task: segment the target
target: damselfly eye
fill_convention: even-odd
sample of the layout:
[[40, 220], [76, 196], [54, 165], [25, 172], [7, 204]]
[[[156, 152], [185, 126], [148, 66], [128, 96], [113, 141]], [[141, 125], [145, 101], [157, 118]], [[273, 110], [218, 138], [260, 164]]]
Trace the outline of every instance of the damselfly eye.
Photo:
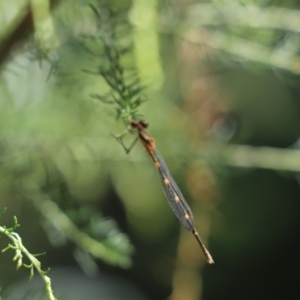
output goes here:
[[141, 120], [140, 123], [143, 128], [147, 128], [149, 125], [149, 123], [145, 120]]
[[134, 120], [133, 121], [132, 120], [130, 124], [132, 128], [137, 128], [139, 123], [138, 121]]

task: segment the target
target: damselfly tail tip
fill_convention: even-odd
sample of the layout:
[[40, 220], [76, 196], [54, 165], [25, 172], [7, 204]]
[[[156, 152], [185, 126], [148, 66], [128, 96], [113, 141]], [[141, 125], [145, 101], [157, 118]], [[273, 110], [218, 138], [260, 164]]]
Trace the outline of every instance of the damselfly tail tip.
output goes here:
[[208, 264], [214, 264], [214, 261], [211, 255], [209, 254], [211, 253], [206, 253], [207, 255], [206, 256], [206, 260]]
[[207, 249], [203, 243], [202, 243], [201, 247], [206, 260], [208, 264], [214, 264], [214, 261], [210, 253]]
[[196, 239], [198, 242], [202, 250], [206, 260], [208, 264], [214, 264], [214, 261], [211, 255], [205, 246], [200, 237], [198, 233], [194, 228], [192, 231], [192, 232], [196, 238]]

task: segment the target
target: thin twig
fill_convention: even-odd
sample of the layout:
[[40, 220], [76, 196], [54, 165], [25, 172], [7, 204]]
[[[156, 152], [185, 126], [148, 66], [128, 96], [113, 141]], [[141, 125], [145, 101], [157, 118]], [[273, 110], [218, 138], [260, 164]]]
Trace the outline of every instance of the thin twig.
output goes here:
[[[13, 244], [9, 244], [6, 248], [1, 251], [4, 252], [10, 249], [13, 249], [16, 253], [13, 260], [18, 262], [17, 263], [17, 269], [19, 269], [22, 265], [31, 269], [31, 279], [32, 277], [35, 269], [40, 275], [45, 284], [45, 288], [47, 296], [49, 300], [56, 300], [58, 299], [54, 297], [53, 291], [51, 285], [51, 279], [45, 274], [49, 271], [43, 271], [41, 268], [41, 262], [32, 254], [26, 249], [22, 242], [21, 238], [16, 232], [12, 232], [12, 231], [6, 228], [0, 226], [0, 233], [1, 233], [5, 235], [11, 240]], [[23, 254], [28, 258], [31, 263], [29, 266], [24, 264], [23, 261]]]

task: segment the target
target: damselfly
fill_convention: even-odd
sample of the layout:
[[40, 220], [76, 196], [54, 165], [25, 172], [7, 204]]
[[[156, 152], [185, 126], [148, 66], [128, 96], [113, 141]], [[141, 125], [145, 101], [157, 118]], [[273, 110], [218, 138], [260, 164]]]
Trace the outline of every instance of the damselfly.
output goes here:
[[[130, 122], [131, 127], [131, 131], [134, 131], [138, 133], [138, 138], [152, 159], [156, 168], [159, 172], [162, 182], [164, 191], [169, 204], [174, 213], [179, 220], [183, 227], [192, 232], [200, 246], [208, 263], [213, 265], [214, 260], [202, 241], [194, 225], [194, 218], [190, 208], [183, 196], [176, 183], [169, 171], [167, 166], [162, 157], [155, 146], [154, 140], [145, 130], [148, 126], [148, 121], [140, 121], [134, 120]], [[133, 142], [131, 146], [127, 149], [122, 142], [121, 138], [116, 137], [123, 147], [128, 154], [137, 140], [137, 139]]]

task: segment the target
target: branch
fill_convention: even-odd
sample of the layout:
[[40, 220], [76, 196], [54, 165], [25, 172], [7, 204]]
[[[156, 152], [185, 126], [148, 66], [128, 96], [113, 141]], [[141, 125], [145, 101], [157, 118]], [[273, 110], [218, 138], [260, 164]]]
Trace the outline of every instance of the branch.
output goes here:
[[[12, 242], [12, 244], [9, 244], [6, 248], [1, 251], [4, 252], [12, 248], [16, 253], [12, 261], [17, 261], [17, 270], [22, 266], [32, 269], [31, 270], [30, 280], [34, 274], [34, 269], [37, 270], [45, 284], [45, 288], [47, 296], [49, 300], [58, 300], [53, 296], [53, 291], [51, 287], [51, 279], [46, 275], [49, 270], [45, 271], [41, 270], [41, 262], [34, 256], [38, 256], [30, 253], [25, 247], [22, 243], [21, 237], [14, 231], [18, 226], [18, 222], [15, 216], [15, 224], [13, 228], [7, 228], [0, 226], [0, 232], [8, 237]], [[28, 258], [31, 263], [30, 265], [23, 264], [23, 254]]]
[[264, 8], [253, 5], [243, 5], [231, 4], [224, 1], [224, 5], [220, 4], [217, 5], [213, 4], [196, 4], [187, 6], [186, 13], [187, 16], [186, 25], [193, 27], [197, 27], [207, 25], [220, 25], [224, 24], [236, 26], [241, 26], [257, 28], [263, 28], [276, 29], [297, 32], [295, 33], [300, 33], [300, 11], [275, 7], [270, 7]]
[[218, 147], [216, 151], [216, 145], [214, 144], [212, 145], [206, 145], [202, 151], [203, 151], [204, 156], [209, 157], [208, 160], [212, 160], [220, 164], [236, 167], [247, 168], [257, 168], [270, 169], [280, 171], [285, 171], [300, 172], [300, 151], [295, 149], [283, 149], [267, 147], [255, 147], [249, 146], [235, 145], [220, 147]]
[[[27, 4], [20, 8], [19, 12], [16, 16], [10, 23], [7, 27], [5, 36], [2, 38], [0, 48], [0, 68], [5, 61], [6, 61], [10, 54], [15, 48], [19, 48], [26, 40], [29, 35], [33, 33], [34, 29], [34, 17], [31, 6], [28, 2]], [[58, 4], [61, 0], [50, 0], [50, 7], [53, 11], [54, 6]]]
[[206, 45], [217, 50], [226, 52], [234, 56], [236, 56], [245, 60], [249, 60], [267, 65], [271, 67], [280, 68], [292, 72], [296, 74], [300, 74], [300, 57], [287, 51], [278, 49], [272, 49], [257, 43], [228, 34], [216, 31], [203, 29], [195, 31], [195, 29], [190, 29], [186, 34], [182, 35], [183, 39], [195, 44]]
[[[108, 246], [92, 238], [88, 235], [80, 230], [68, 217], [65, 213], [63, 213], [57, 205], [48, 195], [38, 191], [30, 191], [27, 195], [39, 211], [45, 218], [49, 222], [54, 226], [64, 233], [68, 239], [72, 241], [81, 248], [88, 252], [92, 255], [97, 258], [105, 261], [114, 265], [117, 265], [126, 268], [131, 265], [131, 259], [127, 256]], [[130, 250], [132, 253], [132, 248]]]

